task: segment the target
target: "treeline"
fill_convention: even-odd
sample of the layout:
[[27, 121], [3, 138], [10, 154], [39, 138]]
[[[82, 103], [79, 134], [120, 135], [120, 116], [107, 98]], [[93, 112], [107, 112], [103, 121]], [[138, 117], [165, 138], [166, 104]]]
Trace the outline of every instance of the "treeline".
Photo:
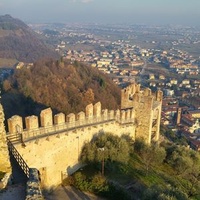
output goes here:
[[[120, 90], [108, 77], [101, 73], [97, 70], [86, 65], [76, 62], [73, 64], [71, 64], [67, 61], [61, 61], [48, 59], [44, 59], [35, 63], [33, 67], [27, 68], [25, 67], [21, 69], [15, 71], [11, 78], [3, 83], [3, 87], [6, 92], [15, 93], [12, 91], [17, 91], [21, 94], [26, 97], [26, 103], [23, 103], [22, 107], [27, 105], [29, 108], [29, 112], [31, 112], [30, 108], [35, 109], [35, 103], [49, 107], [57, 111], [66, 113], [67, 114], [74, 112], [84, 111], [86, 106], [91, 103], [101, 102], [103, 108], [111, 109], [115, 109], [119, 108], [120, 100]], [[34, 113], [34, 110], [31, 111]]]

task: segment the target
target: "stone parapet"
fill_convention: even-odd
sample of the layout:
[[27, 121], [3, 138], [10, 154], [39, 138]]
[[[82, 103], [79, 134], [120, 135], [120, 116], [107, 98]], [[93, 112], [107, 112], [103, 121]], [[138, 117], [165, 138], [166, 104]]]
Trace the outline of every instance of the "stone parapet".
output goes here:
[[21, 132], [23, 129], [22, 117], [18, 116], [19, 115], [16, 115], [12, 116], [12, 117], [8, 119], [8, 128], [10, 133], [12, 134]]
[[[94, 105], [93, 104], [89, 104], [86, 108], [86, 112], [80, 112], [76, 115], [73, 113], [71, 113], [66, 116], [62, 113], [56, 114], [54, 117], [54, 122], [53, 124], [52, 117], [52, 110], [49, 108], [41, 111], [40, 117], [41, 125], [42, 126], [38, 127], [38, 118], [35, 116], [30, 116], [25, 118], [26, 123], [26, 127], [27, 128], [23, 129], [22, 122], [22, 118], [19, 116], [14, 116], [14, 120], [13, 121], [13, 117], [9, 119], [8, 120], [10, 124], [10, 128], [16, 126], [16, 122], [22, 126], [22, 130], [19, 132], [22, 133], [23, 140], [27, 140], [31, 138], [47, 134], [51, 134], [55, 133], [59, 131], [66, 130], [72, 128], [77, 128], [81, 126], [87, 126], [93, 124], [102, 123], [107, 121], [114, 120], [120, 123], [129, 123], [134, 122], [133, 116], [133, 109], [128, 109], [125, 111], [115, 110], [117, 111], [111, 110], [106, 110], [108, 109], [101, 110], [101, 103], [99, 102]], [[8, 135], [9, 137], [9, 134], [13, 134], [13, 128], [9, 129]]]
[[29, 116], [25, 118], [26, 128], [27, 130], [36, 129], [39, 127], [38, 118], [37, 116], [31, 115], [33, 116]]
[[41, 111], [40, 116], [40, 120], [42, 128], [43, 127], [48, 127], [53, 125], [52, 112], [51, 108], [47, 108], [47, 109]]
[[86, 106], [86, 118], [90, 118], [89, 119], [93, 118], [93, 104], [90, 104]]
[[56, 114], [54, 117], [54, 124], [56, 124], [56, 125], [65, 123], [65, 114], [63, 113], [59, 113], [60, 114]]

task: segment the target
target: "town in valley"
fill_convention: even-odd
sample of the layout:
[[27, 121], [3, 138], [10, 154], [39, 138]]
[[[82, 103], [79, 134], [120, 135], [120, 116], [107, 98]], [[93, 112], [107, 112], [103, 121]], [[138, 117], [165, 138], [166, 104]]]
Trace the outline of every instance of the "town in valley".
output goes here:
[[[151, 88], [153, 92], [159, 89], [163, 91], [164, 97], [162, 107], [162, 124], [173, 130], [174, 137], [183, 138], [194, 150], [200, 150], [200, 71], [200, 57], [199, 53], [200, 47], [200, 29], [195, 27], [168, 25], [164, 26], [148, 25], [132, 25], [74, 24], [28, 24], [31, 28], [45, 38], [46, 42], [53, 46], [55, 51], [62, 55], [62, 59], [66, 59], [73, 63], [77, 61], [87, 64], [108, 75], [113, 81], [117, 85], [122, 88], [134, 82], [140, 83], [143, 88]], [[25, 65], [30, 67], [31, 63], [27, 63], [19, 62], [15, 67], [19, 69]], [[13, 70], [4, 68], [0, 76], [6, 76]]]

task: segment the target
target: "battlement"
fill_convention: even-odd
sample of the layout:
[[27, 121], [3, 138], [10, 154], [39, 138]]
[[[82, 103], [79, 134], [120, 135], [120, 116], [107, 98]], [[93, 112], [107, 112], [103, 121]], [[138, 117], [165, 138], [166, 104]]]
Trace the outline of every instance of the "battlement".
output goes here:
[[122, 111], [118, 110], [114, 111], [115, 110], [108, 110], [106, 109], [102, 110], [100, 101], [94, 105], [90, 104], [86, 106], [85, 112], [80, 112], [77, 114], [71, 113], [65, 116], [66, 115], [62, 113], [56, 114], [53, 117], [51, 107], [41, 111], [39, 120], [35, 115], [25, 117], [25, 127], [23, 127], [23, 120], [21, 116], [15, 115], [8, 119], [8, 134], [15, 134], [19, 133], [23, 135], [23, 139], [25, 140], [33, 137], [40, 136], [44, 134], [51, 134], [64, 130], [83, 126], [87, 126], [93, 124], [103, 123], [109, 121], [116, 121], [121, 124], [130, 123], [134, 123], [135, 114], [133, 109], [122, 110]]
[[163, 95], [162, 91], [158, 90], [155, 94], [152, 94], [152, 92], [150, 88], [146, 88], [143, 90], [140, 89], [140, 84], [133, 83], [124, 89], [121, 90], [121, 109], [133, 108], [137, 103], [143, 103], [149, 106], [150, 102], [153, 106], [153, 102], [157, 101], [162, 102]]
[[134, 84], [131, 84], [125, 88], [121, 90], [121, 93], [124, 94], [130, 94], [134, 95], [135, 93], [139, 93], [140, 91], [140, 84], [132, 83]]

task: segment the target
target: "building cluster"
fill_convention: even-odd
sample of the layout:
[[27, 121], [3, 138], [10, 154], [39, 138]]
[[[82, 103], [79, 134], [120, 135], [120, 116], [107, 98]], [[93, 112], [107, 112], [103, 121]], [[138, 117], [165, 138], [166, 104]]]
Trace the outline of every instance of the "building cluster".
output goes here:
[[[177, 134], [179, 134], [179, 136], [184, 137], [192, 148], [196, 150], [200, 150], [200, 104], [198, 108], [193, 107], [189, 104], [187, 104], [182, 101], [182, 99], [174, 98], [165, 98], [164, 100], [163, 98], [162, 113], [162, 123], [170, 128]], [[200, 99], [199, 97], [199, 101], [200, 103]]]
[[163, 91], [166, 96], [185, 96], [188, 94], [198, 95], [200, 92], [200, 81], [198, 80], [183, 79], [173, 78], [165, 78], [165, 76], [163, 75], [156, 76], [155, 74], [149, 74], [149, 76], [148, 85], [151, 87], [157, 87], [162, 88]]
[[[129, 41], [119, 40], [114, 42], [104, 41], [102, 40], [97, 42], [100, 48], [102, 45], [105, 47], [102, 51], [100, 50], [89, 50], [91, 51], [83, 50], [68, 50], [64, 51], [64, 55], [66, 59], [73, 61], [77, 61], [89, 63], [93, 67], [97, 68], [104, 73], [110, 75], [113, 79], [116, 84], [122, 84], [130, 81], [130, 77], [136, 77], [136, 78], [142, 74], [142, 69], [147, 63], [152, 64], [160, 64], [166, 67], [166, 71], [174, 75], [171, 77], [162, 73], [158, 75], [158, 71], [156, 74], [151, 73], [147, 78], [150, 87], [156, 87], [169, 86], [176, 85], [181, 88], [199, 88], [199, 83], [197, 82], [184, 83], [186, 80], [176, 80], [179, 75], [184, 76], [197, 76], [199, 72], [198, 60], [194, 58], [186, 52], [181, 51], [178, 49], [172, 48], [167, 51], [165, 51], [158, 49], [143, 49], [137, 45], [133, 45], [129, 44]], [[107, 43], [107, 46], [104, 44]]]
[[114, 77], [114, 81], [118, 84], [126, 80], [121, 80], [125, 77], [128, 77], [138, 75], [141, 70], [141, 68], [144, 64], [144, 61], [141, 56], [141, 51], [139, 47], [137, 46], [133, 46], [126, 44], [125, 45], [123, 41], [118, 41], [117, 46], [115, 46], [116, 43], [114, 42], [110, 44], [112, 46], [112, 50], [96, 51], [95, 50], [89, 51], [85, 51], [67, 50], [65, 55], [64, 57], [69, 60], [74, 61], [85, 62], [91, 64], [92, 67], [96, 67], [99, 70], [106, 74], [112, 75]]
[[199, 74], [199, 70], [198, 65], [195, 65], [191, 63], [185, 63], [184, 61], [180, 60], [177, 61], [176, 59], [175, 61], [171, 61], [170, 64], [170, 69], [172, 69], [175, 73], [183, 75], [197, 75]]
[[[104, 73], [110, 75], [115, 83], [119, 85], [124, 85], [133, 80], [138, 80], [143, 73], [143, 69], [146, 65], [153, 64], [161, 65], [166, 67], [166, 74], [156, 74], [148, 81], [149, 85], [144, 85], [147, 87], [166, 87], [170, 86], [171, 82], [169, 78], [176, 78], [180, 76], [197, 76], [199, 73], [199, 57], [194, 55], [192, 56], [181, 47], [184, 45], [195, 45], [199, 43], [198, 30], [192, 32], [186, 27], [181, 27], [171, 26], [167, 27], [157, 26], [148, 26], [138, 25], [134, 26], [120, 25], [106, 25], [92, 24], [94, 25], [84, 24], [80, 25], [76, 24], [71, 25], [67, 24], [60, 26], [45, 24], [45, 29], [53, 31], [44, 31], [44, 27], [39, 28], [38, 26], [35, 27], [36, 31], [44, 35], [48, 38], [53, 38], [55, 50], [59, 52], [67, 59], [73, 62], [76, 61], [85, 62], [97, 68]], [[177, 85], [177, 87], [190, 88], [192, 87], [192, 83], [181, 86]], [[163, 41], [155, 36], [169, 35]], [[182, 80], [177, 80], [180, 85]], [[147, 37], [148, 35], [154, 36], [156, 37]], [[167, 50], [163, 49], [167, 45]], [[161, 76], [157, 81], [157, 77]], [[169, 77], [171, 73], [173, 76]]]

